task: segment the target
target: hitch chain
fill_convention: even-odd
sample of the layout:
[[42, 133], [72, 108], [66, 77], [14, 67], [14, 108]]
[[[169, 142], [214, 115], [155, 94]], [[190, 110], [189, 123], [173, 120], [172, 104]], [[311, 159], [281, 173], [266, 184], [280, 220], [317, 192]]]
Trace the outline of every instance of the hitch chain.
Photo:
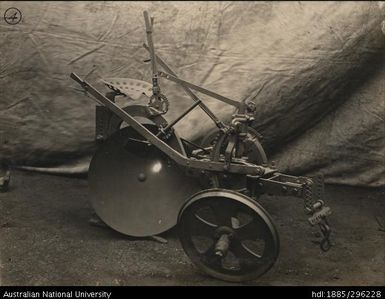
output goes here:
[[[324, 201], [318, 198], [314, 203], [313, 197], [314, 183], [312, 179], [306, 179], [303, 189], [304, 206], [306, 213], [311, 216], [307, 219], [312, 226], [318, 224], [322, 235], [322, 239], [320, 242], [320, 247], [322, 251], [327, 252], [331, 247], [331, 243], [330, 238], [331, 230], [326, 218], [327, 216], [331, 214], [331, 209], [325, 206]], [[316, 182], [319, 184], [321, 182]], [[314, 187], [319, 187], [318, 185]]]

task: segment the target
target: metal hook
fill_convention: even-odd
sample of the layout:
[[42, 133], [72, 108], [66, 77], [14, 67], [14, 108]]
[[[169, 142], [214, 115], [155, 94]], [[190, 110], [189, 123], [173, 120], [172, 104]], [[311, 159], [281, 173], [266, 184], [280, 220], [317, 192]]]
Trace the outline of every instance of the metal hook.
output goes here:
[[320, 222], [319, 225], [323, 238], [320, 243], [320, 247], [322, 251], [326, 252], [330, 249], [332, 245], [330, 241], [330, 236], [331, 230], [328, 224], [327, 225], [327, 221], [324, 217], [323, 222]]

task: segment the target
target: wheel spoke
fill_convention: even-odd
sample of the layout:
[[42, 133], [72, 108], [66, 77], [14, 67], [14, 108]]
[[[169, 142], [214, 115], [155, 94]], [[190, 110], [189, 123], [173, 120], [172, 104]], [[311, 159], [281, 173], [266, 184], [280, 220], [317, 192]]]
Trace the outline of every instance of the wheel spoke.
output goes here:
[[190, 232], [191, 236], [203, 236], [207, 237], [212, 238], [214, 237], [215, 231], [218, 226], [204, 219], [196, 213], [195, 213], [191, 215]]
[[233, 240], [231, 244], [231, 247], [233, 252], [236, 257], [244, 259], [260, 259], [262, 256], [256, 252], [242, 244], [242, 242], [238, 240]]
[[235, 206], [232, 202], [225, 200], [220, 200], [222, 201], [217, 201], [210, 203], [210, 206], [216, 218], [216, 219], [218, 226], [223, 226], [232, 227], [232, 219], [230, 218], [234, 217], [236, 209], [236, 204]]
[[237, 237], [241, 240], [246, 240], [265, 239], [268, 235], [268, 233], [266, 225], [262, 219], [258, 217], [253, 217], [251, 221], [248, 223], [240, 227], [235, 230], [236, 232]]
[[240, 241], [236, 240], [233, 240], [231, 246], [231, 250], [235, 257], [238, 259], [241, 270], [244, 270], [248, 268], [254, 267], [259, 264], [263, 264], [263, 256], [260, 255], [249, 248], [243, 245]]

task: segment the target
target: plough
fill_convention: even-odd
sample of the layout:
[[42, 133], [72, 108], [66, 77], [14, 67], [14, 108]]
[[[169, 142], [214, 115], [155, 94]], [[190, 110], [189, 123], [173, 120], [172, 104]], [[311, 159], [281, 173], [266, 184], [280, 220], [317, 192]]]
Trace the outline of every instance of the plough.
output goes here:
[[[260, 141], [260, 134], [251, 127], [256, 106], [252, 101], [236, 101], [179, 78], [166, 62], [156, 54], [153, 39], [154, 19], [144, 12], [147, 41], [143, 46], [149, 52], [152, 71], [152, 83], [128, 78], [110, 78], [102, 80], [110, 90], [105, 95], [74, 73], [70, 76], [97, 101], [96, 112], [96, 139], [98, 146], [90, 164], [89, 173], [90, 196], [95, 213], [110, 227], [124, 234], [138, 237], [155, 236], [177, 225], [180, 241], [185, 252], [197, 267], [215, 278], [236, 282], [255, 279], [270, 269], [277, 259], [279, 252], [279, 236], [271, 217], [257, 200], [263, 194], [297, 197], [303, 199], [304, 208], [311, 226], [319, 226], [322, 237], [320, 248], [325, 251], [330, 248], [330, 228], [326, 217], [332, 212], [323, 201], [323, 177], [314, 178], [293, 176], [281, 173], [269, 163]], [[216, 128], [198, 144], [180, 137], [174, 127], [198, 105], [215, 124]], [[161, 90], [160, 85], [161, 77], [181, 86], [194, 103], [170, 123], [162, 116], [168, 112], [171, 103]], [[206, 95], [234, 107], [236, 111], [228, 123], [221, 121], [198, 96], [196, 92]], [[121, 105], [115, 101], [119, 95], [129, 99], [128, 104]], [[138, 102], [141, 97], [147, 98], [146, 103]]]

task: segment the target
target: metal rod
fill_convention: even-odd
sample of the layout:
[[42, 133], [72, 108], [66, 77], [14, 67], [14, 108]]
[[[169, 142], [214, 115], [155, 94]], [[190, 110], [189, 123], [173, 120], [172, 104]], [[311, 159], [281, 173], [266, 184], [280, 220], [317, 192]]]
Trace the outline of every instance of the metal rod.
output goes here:
[[147, 41], [149, 46], [149, 50], [151, 58], [151, 61], [153, 76], [158, 76], [156, 60], [155, 53], [152, 36], [152, 23], [154, 23], [150, 21], [149, 15], [147, 11], [144, 11], [143, 13], [144, 15], [146, 30]]
[[[223, 128], [225, 127], [224, 123], [220, 121], [208, 107], [200, 100], [198, 96], [193, 93], [190, 89], [183, 84], [181, 83], [180, 85], [187, 94], [196, 102], [200, 101], [199, 107], [211, 118], [218, 128]], [[166, 63], [159, 55], [155, 54], [157, 61], [167, 72], [176, 77], [178, 77], [177, 75]], [[148, 51], [150, 51], [149, 47], [145, 44], [143, 44], [143, 47]]]
[[211, 153], [207, 150], [209, 149], [207, 149], [192, 142], [188, 140], [181, 138], [182, 143], [186, 143], [194, 147], [203, 151], [207, 153]]
[[225, 171], [231, 173], [247, 174], [252, 175], [266, 175], [273, 172], [276, 172], [276, 170], [261, 166], [253, 165], [230, 164], [230, 167], [224, 169], [224, 164], [220, 162], [208, 161], [203, 161], [190, 159], [176, 151], [150, 131], [129, 114], [118, 106], [118, 105], [111, 101], [87, 82], [82, 79], [74, 73], [71, 73], [71, 78], [80, 84], [80, 85], [100, 102], [129, 125], [152, 144], [177, 163], [185, 167], [203, 170], [221, 172]]
[[[163, 131], [164, 132], [166, 132], [171, 128], [177, 123], [190, 112], [197, 106], [200, 104], [200, 100], [199, 102], [196, 102], [192, 105], [178, 117], [164, 128]], [[162, 134], [162, 132], [160, 132], [155, 136], [158, 136]]]
[[211, 91], [201, 87], [193, 84], [189, 82], [176, 77], [170, 74], [163, 72], [158, 72], [159, 76], [163, 77], [171, 81], [175, 82], [179, 84], [182, 84], [190, 88], [198, 91], [209, 96], [226, 103], [235, 107], [239, 108], [240, 104], [240, 102], [238, 102]]

